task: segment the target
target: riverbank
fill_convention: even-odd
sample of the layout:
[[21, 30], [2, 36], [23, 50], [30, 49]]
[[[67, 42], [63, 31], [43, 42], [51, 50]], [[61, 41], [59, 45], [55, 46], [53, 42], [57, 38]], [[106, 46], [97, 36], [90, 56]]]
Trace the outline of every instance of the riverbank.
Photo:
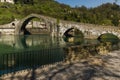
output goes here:
[[119, 51], [115, 51], [111, 52], [106, 55], [93, 56], [87, 59], [82, 59], [81, 61], [69, 62], [65, 63], [67, 62], [62, 62], [56, 63], [52, 65], [48, 65], [37, 68], [33, 68], [32, 70], [27, 70], [20, 72], [18, 72], [4, 76], [1, 77], [1, 80], [120, 80], [120, 50]]

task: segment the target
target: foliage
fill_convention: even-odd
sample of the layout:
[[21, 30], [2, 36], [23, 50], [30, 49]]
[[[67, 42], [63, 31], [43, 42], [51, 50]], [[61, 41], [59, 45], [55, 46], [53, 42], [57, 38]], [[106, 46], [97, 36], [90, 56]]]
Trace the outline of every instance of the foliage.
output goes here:
[[102, 34], [102, 35], [98, 37], [98, 40], [102, 42], [106, 42], [117, 43], [119, 42], [119, 38], [113, 34], [109, 33], [104, 33], [106, 34]]
[[15, 18], [20, 19], [32, 13], [34, 13], [50, 16], [55, 18], [60, 19], [71, 21], [81, 22], [82, 23], [88, 23], [104, 25], [110, 25], [119, 26], [120, 24], [120, 13], [119, 15], [120, 11], [120, 6], [115, 3], [111, 4], [112, 3], [101, 4], [103, 5], [93, 8], [87, 8], [84, 6], [71, 8], [70, 6], [63, 4], [61, 4], [53, 0], [15, 0], [15, 4], [4, 3], [0, 3], [0, 16], [3, 16], [1, 17], [0, 18], [0, 24], [4, 24], [10, 22]]

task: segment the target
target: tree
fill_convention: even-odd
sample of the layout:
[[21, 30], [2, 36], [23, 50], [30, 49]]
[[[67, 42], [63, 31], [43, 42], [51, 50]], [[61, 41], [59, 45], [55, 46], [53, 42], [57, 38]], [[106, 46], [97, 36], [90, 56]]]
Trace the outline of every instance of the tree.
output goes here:
[[22, 4], [34, 4], [33, 0], [14, 0], [15, 3]]
[[119, 24], [119, 18], [113, 18], [112, 22], [114, 26], [118, 26]]

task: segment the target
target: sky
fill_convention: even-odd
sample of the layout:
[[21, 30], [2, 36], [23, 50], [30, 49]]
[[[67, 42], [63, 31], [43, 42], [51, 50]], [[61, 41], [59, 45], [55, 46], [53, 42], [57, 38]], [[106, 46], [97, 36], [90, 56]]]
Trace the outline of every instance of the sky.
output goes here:
[[[55, 0], [55, 1], [66, 4], [70, 5], [72, 7], [79, 6], [79, 7], [84, 5], [85, 6], [88, 8], [95, 7], [96, 7], [104, 3], [109, 3], [107, 2], [112, 3], [114, 3], [116, 1], [114, 0]], [[120, 0], [115, 0], [117, 1], [116, 4], [120, 5]]]

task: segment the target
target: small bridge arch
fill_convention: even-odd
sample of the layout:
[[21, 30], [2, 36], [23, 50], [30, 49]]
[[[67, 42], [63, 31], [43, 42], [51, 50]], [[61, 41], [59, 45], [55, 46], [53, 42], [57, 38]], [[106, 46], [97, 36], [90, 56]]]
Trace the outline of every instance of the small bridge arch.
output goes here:
[[62, 36], [69, 37], [71, 37], [75, 36], [80, 35], [84, 36], [84, 33], [78, 28], [74, 26], [75, 27], [71, 26], [68, 27], [64, 29], [63, 28], [61, 34], [62, 32]]
[[[15, 35], [23, 35], [23, 34], [26, 29], [25, 30], [27, 23], [28, 25], [28, 22], [32, 20], [34, 18], [38, 18], [45, 22], [46, 25], [49, 30], [52, 30], [49, 28], [51, 28], [55, 21], [54, 18], [52, 21], [51, 18], [47, 17], [47, 18], [41, 15], [35, 14], [31, 14], [21, 20], [17, 25], [15, 29]], [[48, 28], [48, 26], [49, 26], [49, 27]], [[22, 34], [22, 32], [23, 32], [23, 33]]]

